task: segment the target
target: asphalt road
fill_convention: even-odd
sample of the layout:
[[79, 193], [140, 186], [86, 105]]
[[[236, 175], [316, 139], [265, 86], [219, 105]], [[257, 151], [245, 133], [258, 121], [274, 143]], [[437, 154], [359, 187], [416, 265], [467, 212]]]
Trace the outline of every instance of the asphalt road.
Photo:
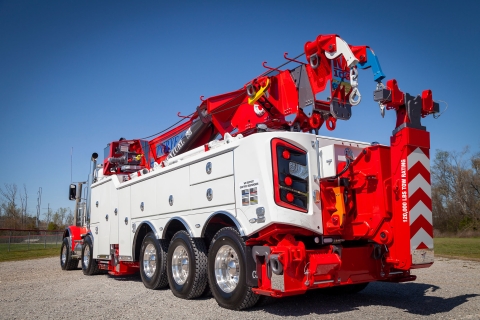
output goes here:
[[123, 318], [130, 319], [146, 318], [157, 319], [256, 319], [265, 318], [272, 319], [285, 318], [308, 319], [416, 319], [420, 318], [463, 319], [480, 319], [480, 262], [455, 260], [438, 258], [432, 267], [412, 271], [419, 278], [414, 282], [400, 284], [384, 283], [371, 283], [363, 292], [353, 295], [330, 296], [320, 291], [313, 291], [301, 296], [280, 299], [268, 305], [238, 312], [224, 309], [218, 306], [214, 298], [205, 298], [194, 300], [182, 300], [177, 298], [168, 290], [151, 291], [144, 287], [139, 277], [119, 278], [102, 275], [88, 277], [83, 275], [82, 270], [61, 271], [57, 257], [45, 259], [0, 263], [0, 319], [88, 319], [92, 318], [101, 319]]

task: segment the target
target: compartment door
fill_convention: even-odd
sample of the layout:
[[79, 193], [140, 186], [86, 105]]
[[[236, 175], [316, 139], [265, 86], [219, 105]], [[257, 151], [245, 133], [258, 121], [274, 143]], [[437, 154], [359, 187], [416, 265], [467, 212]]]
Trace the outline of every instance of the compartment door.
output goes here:
[[118, 244], [119, 238], [118, 227], [119, 229], [119, 216], [118, 199], [118, 195], [119, 191], [115, 188], [113, 184], [112, 183], [110, 190], [109, 189], [110, 195], [110, 204], [111, 210], [109, 214], [110, 230], [109, 243], [112, 244]]
[[92, 205], [91, 214], [92, 220], [96, 222], [98, 221], [92, 231], [95, 236], [94, 246], [97, 247], [97, 255], [110, 255], [110, 220], [113, 213], [110, 196], [111, 196], [110, 190], [114, 182], [110, 181], [92, 189]]
[[118, 225], [119, 255], [131, 257], [132, 255], [132, 231], [131, 212], [130, 208], [131, 196], [131, 187], [127, 187], [119, 190], [118, 194], [119, 196], [118, 202], [119, 204], [118, 213]]

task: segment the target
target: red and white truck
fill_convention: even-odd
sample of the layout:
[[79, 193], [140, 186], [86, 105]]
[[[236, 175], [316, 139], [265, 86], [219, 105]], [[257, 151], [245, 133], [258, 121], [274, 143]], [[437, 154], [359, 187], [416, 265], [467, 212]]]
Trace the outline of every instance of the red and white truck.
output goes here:
[[[351, 292], [360, 291], [373, 281], [403, 282], [416, 280], [410, 269], [429, 267], [433, 262], [433, 237], [429, 156], [430, 138], [420, 119], [440, 110], [429, 89], [416, 96], [401, 92], [395, 79], [382, 83], [385, 76], [373, 51], [367, 46], [351, 46], [337, 35], [322, 35], [306, 43], [302, 55], [291, 59], [285, 54], [287, 63], [277, 68], [264, 67], [268, 70], [237, 90], [202, 100], [196, 111], [152, 140], [122, 139], [108, 143], [101, 164], [96, 164], [97, 154], [93, 155], [94, 171], [87, 208], [75, 224], [65, 230], [60, 260], [63, 270], [76, 268], [80, 259], [84, 274], [91, 275], [107, 270], [110, 275], [125, 275], [139, 272], [145, 287], [152, 289], [168, 287], [178, 298], [193, 299], [210, 290], [220, 307], [238, 310], [254, 306], [261, 296], [281, 297], [300, 294], [312, 289], [335, 287]], [[373, 93], [382, 113], [392, 109], [398, 114], [389, 146], [317, 135], [323, 125], [332, 132], [340, 120], [348, 120], [361, 97], [358, 87], [358, 69], [372, 69], [376, 87]], [[71, 184], [70, 197], [80, 199], [80, 192]], [[327, 102], [317, 99], [319, 92], [329, 91]], [[304, 54], [306, 62], [298, 60]]]

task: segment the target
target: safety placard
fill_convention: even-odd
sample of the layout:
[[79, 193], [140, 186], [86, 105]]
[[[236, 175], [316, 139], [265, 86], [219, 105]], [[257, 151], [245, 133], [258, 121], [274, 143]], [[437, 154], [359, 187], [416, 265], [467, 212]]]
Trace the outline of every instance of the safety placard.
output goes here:
[[242, 197], [242, 206], [256, 205], [259, 203], [258, 196], [258, 188], [259, 184], [257, 179], [252, 179], [239, 184], [240, 189]]

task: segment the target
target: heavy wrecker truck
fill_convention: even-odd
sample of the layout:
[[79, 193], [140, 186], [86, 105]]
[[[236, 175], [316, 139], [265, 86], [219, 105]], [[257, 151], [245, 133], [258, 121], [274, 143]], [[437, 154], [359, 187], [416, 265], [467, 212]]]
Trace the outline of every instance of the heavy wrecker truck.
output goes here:
[[[108, 143], [101, 163], [97, 164], [98, 154], [93, 154], [93, 177], [86, 209], [76, 223], [65, 230], [60, 259], [62, 270], [76, 268], [80, 259], [84, 275], [106, 272], [116, 277], [139, 272], [145, 287], [152, 289], [169, 287], [175, 296], [190, 300], [210, 291], [220, 306], [237, 310], [254, 306], [261, 296], [280, 297], [302, 294], [311, 289], [326, 288], [357, 292], [373, 281], [403, 282], [416, 280], [410, 269], [429, 267], [433, 262], [433, 237], [429, 156], [430, 138], [420, 118], [439, 112], [439, 104], [433, 101], [431, 90], [426, 90], [416, 96], [401, 92], [395, 79], [382, 83], [385, 76], [371, 47], [349, 45], [337, 35], [320, 35], [313, 41], [306, 42], [302, 55], [291, 59], [285, 52], [286, 63], [278, 68], [264, 66], [267, 70], [238, 90], [201, 100], [195, 112], [149, 141], [144, 139], [121, 139]], [[379, 105], [382, 116], [386, 110], [395, 110], [397, 118], [389, 146], [317, 135], [322, 126], [334, 131], [338, 120], [348, 120], [361, 97], [358, 87], [358, 69], [371, 69], [376, 86], [372, 96]], [[77, 200], [82, 196], [76, 185], [70, 185], [70, 197]], [[326, 102], [317, 98], [324, 90], [329, 93]], [[306, 62], [298, 60], [304, 54]]]

